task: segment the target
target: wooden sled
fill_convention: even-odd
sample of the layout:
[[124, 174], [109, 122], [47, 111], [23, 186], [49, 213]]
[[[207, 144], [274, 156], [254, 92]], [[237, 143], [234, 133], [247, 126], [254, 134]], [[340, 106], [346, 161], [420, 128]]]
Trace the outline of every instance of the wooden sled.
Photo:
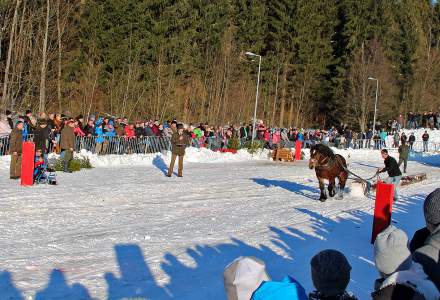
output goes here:
[[272, 151], [271, 157], [274, 161], [278, 161], [293, 162], [294, 160], [294, 156], [290, 150], [285, 148], [279, 148]]
[[[418, 174], [402, 176], [400, 185], [402, 186], [406, 186], [415, 183], [420, 182], [427, 179], [427, 177], [426, 173], [416, 173]], [[374, 182], [371, 187], [372, 189], [376, 189], [377, 183], [378, 182]]]

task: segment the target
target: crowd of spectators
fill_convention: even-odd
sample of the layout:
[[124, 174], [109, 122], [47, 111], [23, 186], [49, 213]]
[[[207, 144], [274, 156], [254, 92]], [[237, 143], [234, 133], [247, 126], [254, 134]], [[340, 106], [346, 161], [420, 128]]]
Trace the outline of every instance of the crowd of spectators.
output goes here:
[[[72, 122], [75, 136], [86, 141], [87, 150], [100, 154], [114, 153], [119, 154], [127, 153], [129, 147], [120, 144], [132, 139], [153, 138], [170, 138], [172, 134], [172, 127], [176, 125], [176, 120], [169, 120], [160, 122], [158, 117], [135, 121], [131, 121], [126, 118], [106, 115], [102, 116], [91, 115], [86, 118], [82, 115], [72, 117], [61, 114], [51, 114], [40, 113], [36, 116], [29, 110], [22, 114], [14, 114], [8, 111], [6, 115], [0, 115], [0, 136], [8, 136], [19, 120], [23, 122], [23, 137], [35, 134], [44, 122], [47, 131], [48, 147], [51, 151], [60, 152], [60, 136], [62, 130], [68, 122]], [[267, 127], [262, 120], [257, 121], [255, 138], [263, 147], [273, 149], [279, 147], [292, 147], [296, 141], [300, 140], [305, 148], [318, 143], [324, 143], [339, 148], [367, 148], [380, 149], [393, 147], [398, 148], [404, 140], [412, 148], [414, 144], [418, 142], [423, 143], [423, 150], [428, 152], [429, 134], [427, 130], [420, 140], [416, 140], [416, 136], [412, 133], [408, 136], [400, 129], [406, 125], [401, 115], [397, 120], [390, 121], [383, 126], [379, 121], [374, 132], [371, 128], [364, 131], [353, 131], [345, 124], [327, 129], [308, 129]], [[191, 137], [191, 147], [206, 147], [212, 150], [217, 150], [223, 148], [231, 148], [231, 141], [236, 140], [235, 147], [251, 141], [253, 124], [240, 124], [220, 126], [214, 126], [207, 123], [185, 124], [185, 133]], [[421, 124], [433, 129], [438, 127], [439, 115], [430, 112], [422, 115], [409, 113], [407, 124], [409, 128], [416, 128]], [[117, 150], [110, 151], [109, 145], [113, 141], [118, 140]], [[419, 115], [423, 116], [419, 123]], [[140, 148], [144, 150], [145, 146]]]
[[[373, 249], [375, 266], [378, 272], [378, 279], [371, 283], [371, 299], [376, 300], [440, 300], [440, 187], [428, 195], [424, 202], [424, 215], [426, 226], [416, 232], [410, 243], [406, 232], [391, 225], [379, 234], [375, 240]], [[256, 257], [240, 257], [227, 266], [224, 272], [224, 284], [228, 300], [353, 300], [358, 299], [354, 294], [346, 291], [351, 279], [350, 275], [352, 268], [347, 258], [341, 252], [331, 249], [327, 249], [316, 254], [310, 261], [310, 270], [311, 278], [315, 291], [307, 295], [301, 284], [292, 277], [288, 276], [281, 281], [272, 281], [266, 270], [266, 264]]]

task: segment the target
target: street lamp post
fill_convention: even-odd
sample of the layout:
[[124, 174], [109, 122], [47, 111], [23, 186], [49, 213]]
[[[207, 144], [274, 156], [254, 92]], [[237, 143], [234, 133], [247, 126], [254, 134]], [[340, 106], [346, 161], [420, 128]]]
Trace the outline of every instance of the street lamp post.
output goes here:
[[371, 77], [370, 77], [367, 79], [376, 81], [376, 93], [375, 106], [374, 111], [373, 128], [373, 134], [375, 134], [376, 130], [376, 118], [377, 108], [378, 96], [379, 80], [375, 78]]
[[257, 86], [256, 95], [254, 112], [253, 123], [252, 140], [252, 144], [250, 145], [253, 145], [254, 139], [256, 135], [256, 118], [258, 102], [259, 92], [260, 75], [261, 69], [262, 56], [251, 52], [247, 52], [245, 53], [247, 56], [258, 57], [259, 59], [258, 75], [257, 82]]

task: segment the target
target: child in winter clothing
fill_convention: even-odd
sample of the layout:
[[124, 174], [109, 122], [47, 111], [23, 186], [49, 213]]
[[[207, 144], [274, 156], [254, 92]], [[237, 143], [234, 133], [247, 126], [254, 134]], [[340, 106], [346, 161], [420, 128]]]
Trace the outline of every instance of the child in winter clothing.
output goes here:
[[226, 267], [223, 275], [224, 277], [224, 283], [226, 292], [227, 300], [249, 300], [256, 289], [265, 281], [271, 280], [270, 277], [267, 275], [264, 262], [254, 257], [239, 257]]
[[224, 283], [228, 300], [308, 300], [307, 296], [303, 287], [296, 281], [292, 278], [287, 276], [281, 282], [271, 281], [266, 271], [264, 262], [254, 257], [240, 257], [227, 266], [224, 272]]
[[383, 299], [416, 300], [414, 299], [439, 300], [440, 294], [435, 286], [425, 273], [421, 265], [411, 261], [411, 254], [408, 248], [408, 239], [406, 234], [401, 230], [391, 225], [377, 236], [374, 246], [375, 260], [376, 267], [381, 277], [375, 283], [375, 291], [371, 296], [376, 300]]
[[311, 270], [312, 280], [315, 287], [317, 290], [309, 295], [309, 299], [314, 300], [357, 300], [354, 296], [346, 292], [346, 289], [349, 283], [351, 267], [345, 256], [338, 251], [329, 249], [320, 252], [313, 257], [311, 261]]

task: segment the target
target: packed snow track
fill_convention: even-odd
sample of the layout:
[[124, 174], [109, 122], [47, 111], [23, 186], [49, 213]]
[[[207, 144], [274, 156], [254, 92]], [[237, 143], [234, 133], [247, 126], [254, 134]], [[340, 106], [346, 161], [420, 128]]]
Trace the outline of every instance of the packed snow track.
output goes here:
[[[156, 155], [147, 163], [101, 167], [72, 174], [58, 174], [59, 186], [20, 187], [16, 181], [10, 181], [6, 160], [0, 166], [0, 198], [2, 208], [0, 214], [0, 299], [117, 299], [135, 297], [142, 299], [217, 300], [225, 299], [222, 274], [224, 267], [237, 256], [253, 255], [264, 260], [273, 279], [280, 279], [288, 274], [300, 281], [308, 291], [312, 290], [309, 262], [311, 257], [320, 250], [328, 248], [338, 249], [346, 255], [353, 267], [350, 288], [360, 299], [368, 299], [377, 275], [373, 262], [370, 238], [374, 200], [346, 192], [343, 200], [330, 199], [324, 203], [318, 201], [319, 191], [314, 171], [308, 169], [306, 161], [291, 164], [249, 159], [211, 163], [189, 162], [185, 164], [184, 178], [168, 178], [164, 176], [168, 161], [166, 156]], [[440, 172], [438, 155], [409, 163], [409, 173], [426, 172], [429, 180], [401, 188], [402, 199], [394, 207], [393, 220], [397, 226], [405, 230], [410, 236], [424, 224], [422, 206], [425, 195], [440, 185]], [[383, 164], [378, 151], [353, 151], [341, 153], [349, 160], [350, 169], [362, 176], [369, 177]]]

